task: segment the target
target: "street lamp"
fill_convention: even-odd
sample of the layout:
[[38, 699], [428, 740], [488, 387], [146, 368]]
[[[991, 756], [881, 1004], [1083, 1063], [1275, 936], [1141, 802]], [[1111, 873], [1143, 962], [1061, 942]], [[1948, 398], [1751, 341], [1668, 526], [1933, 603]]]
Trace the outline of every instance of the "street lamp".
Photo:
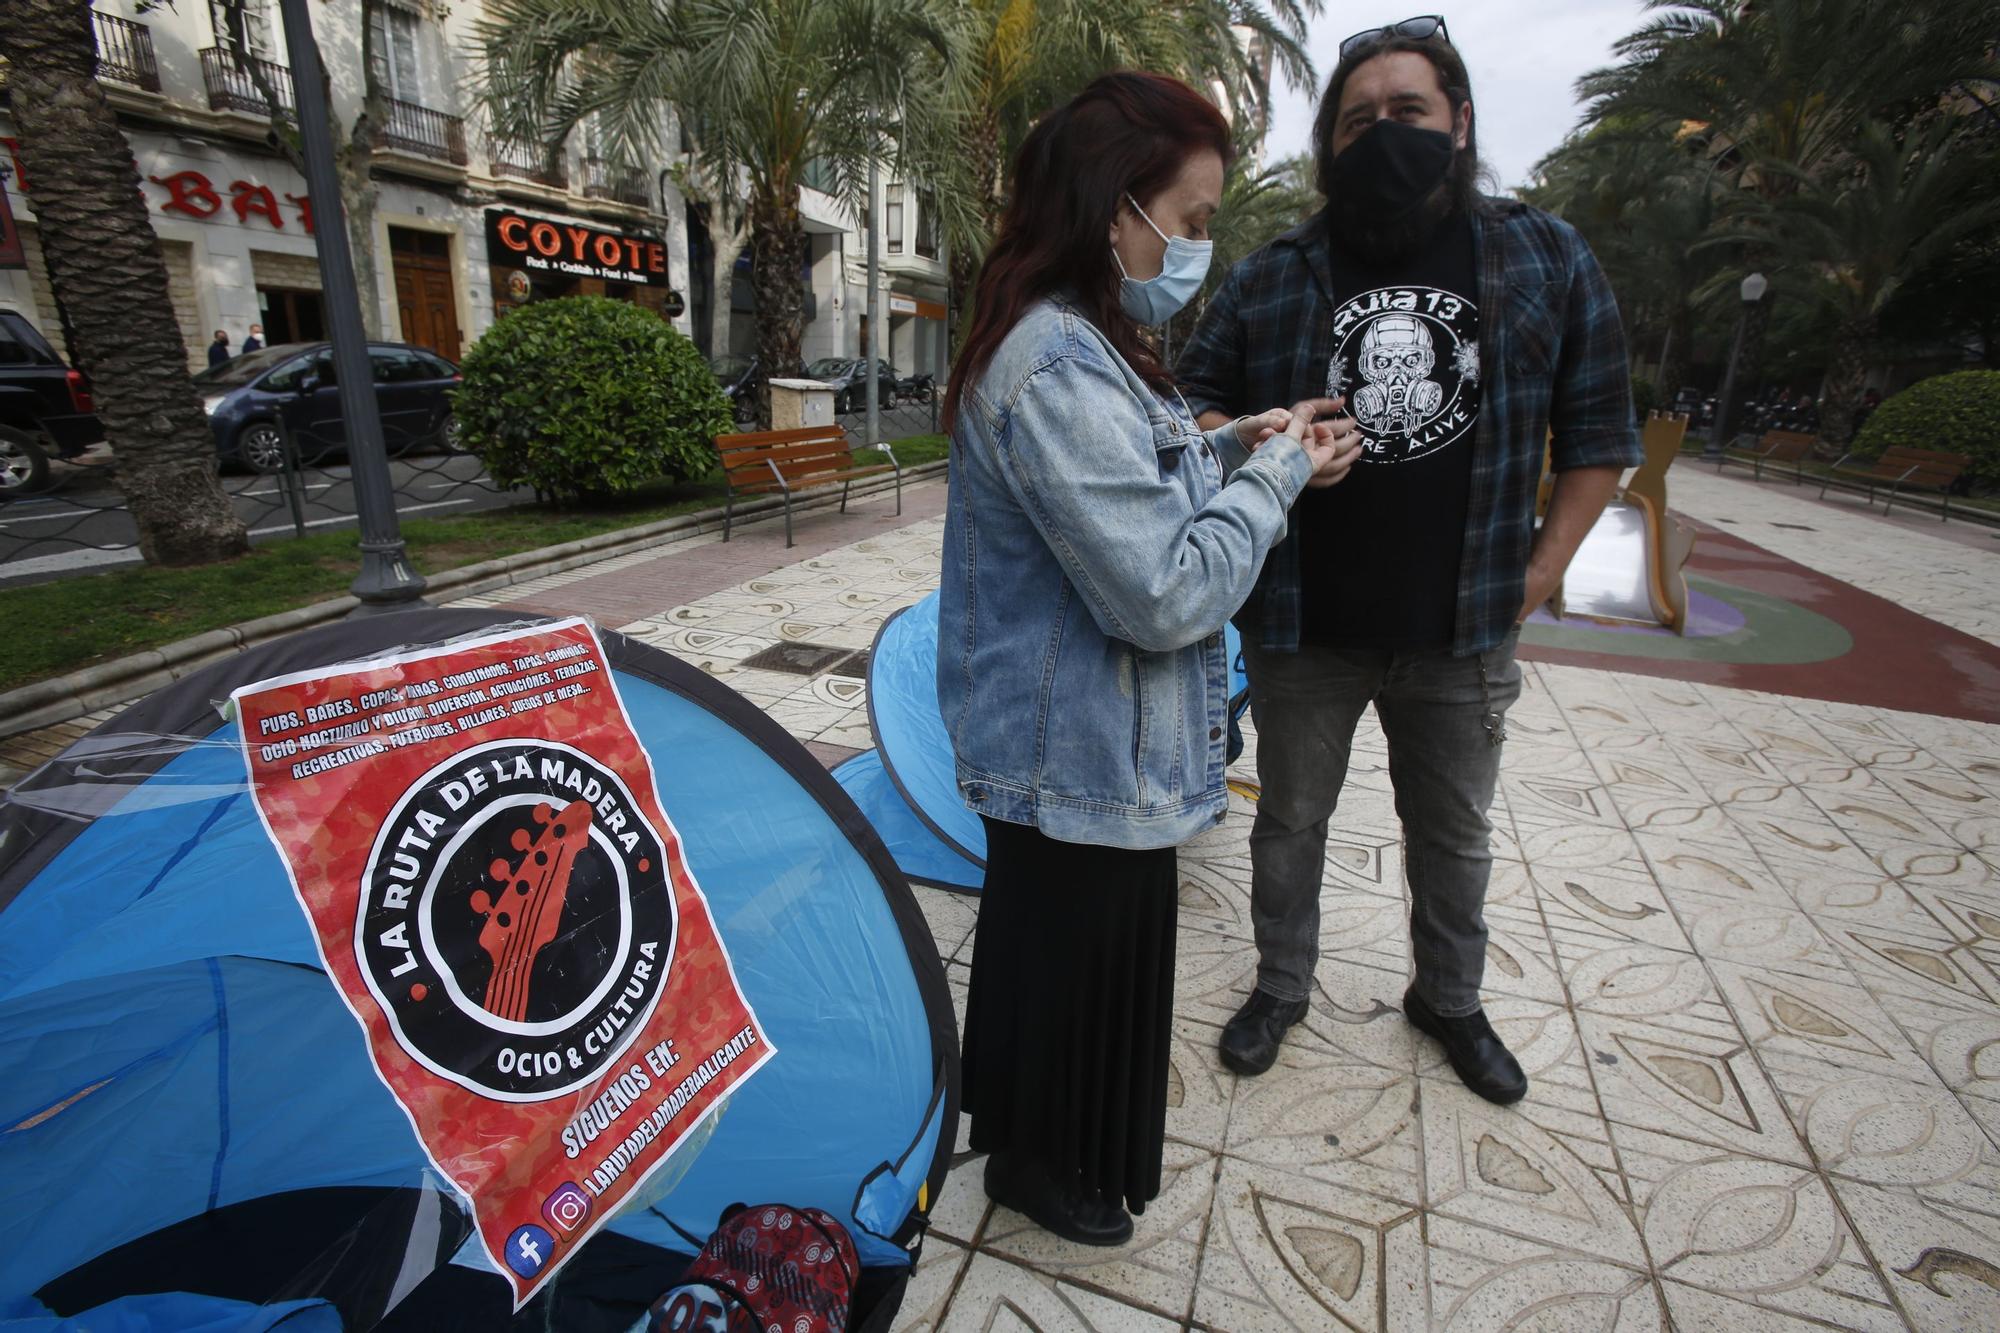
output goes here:
[[1731, 418], [1736, 391], [1736, 381], [1743, 350], [1750, 313], [1768, 292], [1770, 284], [1764, 274], [1753, 272], [1744, 278], [1740, 287], [1742, 306], [1715, 420], [1703, 454], [1705, 460], [1720, 462], [1730, 438]]

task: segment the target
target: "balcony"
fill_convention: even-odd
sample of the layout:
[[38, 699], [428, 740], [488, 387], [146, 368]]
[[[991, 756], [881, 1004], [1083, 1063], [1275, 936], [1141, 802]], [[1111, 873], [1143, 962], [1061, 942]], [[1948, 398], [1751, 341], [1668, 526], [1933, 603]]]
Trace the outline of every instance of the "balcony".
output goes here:
[[552, 152], [544, 146], [519, 144], [490, 135], [488, 140], [490, 172], [494, 177], [520, 179], [558, 189], [567, 188], [567, 174], [559, 153]]
[[385, 99], [386, 117], [374, 130], [373, 145], [378, 150], [396, 151], [429, 158], [463, 167], [469, 163], [462, 119], [404, 101]]
[[[269, 116], [270, 108], [251, 71], [226, 47], [210, 47], [199, 52], [209, 106], [213, 110], [239, 111], [260, 116]], [[250, 63], [268, 84], [275, 96], [280, 110], [289, 118], [295, 115], [294, 91], [289, 68], [272, 61], [253, 58]]]
[[161, 82], [151, 34], [147, 26], [121, 17], [93, 12], [97, 52], [97, 75], [102, 78], [134, 86], [149, 92], [161, 92]]
[[641, 208], [649, 208], [652, 202], [651, 192], [644, 174], [633, 169], [615, 173], [602, 158], [586, 157], [583, 164], [583, 193], [586, 198], [612, 201]]

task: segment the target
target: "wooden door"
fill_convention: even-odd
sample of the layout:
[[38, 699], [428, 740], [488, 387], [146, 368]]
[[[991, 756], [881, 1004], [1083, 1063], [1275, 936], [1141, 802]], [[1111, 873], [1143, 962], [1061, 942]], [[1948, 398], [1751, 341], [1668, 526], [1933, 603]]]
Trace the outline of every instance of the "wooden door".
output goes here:
[[448, 238], [438, 234], [390, 228], [391, 251], [403, 340], [457, 362], [463, 355], [456, 313], [456, 301]]

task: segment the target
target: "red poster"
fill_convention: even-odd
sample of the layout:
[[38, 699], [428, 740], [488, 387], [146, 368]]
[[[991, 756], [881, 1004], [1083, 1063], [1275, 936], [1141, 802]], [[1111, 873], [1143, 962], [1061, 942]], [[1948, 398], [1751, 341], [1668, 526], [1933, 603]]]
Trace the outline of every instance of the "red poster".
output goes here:
[[364, 1030], [375, 1069], [406, 1112], [430, 1160], [469, 1199], [484, 1246], [523, 1304], [715, 1108], [722, 1097], [775, 1054], [743, 996], [592, 628], [579, 619], [260, 682], [234, 694], [257, 807], [310, 921], [327, 974]]

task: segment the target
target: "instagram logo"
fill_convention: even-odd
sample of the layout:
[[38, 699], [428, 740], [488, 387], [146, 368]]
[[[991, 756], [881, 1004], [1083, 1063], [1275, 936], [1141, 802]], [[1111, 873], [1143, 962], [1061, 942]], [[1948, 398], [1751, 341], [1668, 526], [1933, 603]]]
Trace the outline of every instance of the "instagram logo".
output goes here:
[[574, 1183], [566, 1182], [547, 1198], [542, 1211], [549, 1223], [563, 1232], [573, 1232], [583, 1223], [590, 1211], [589, 1197]]

